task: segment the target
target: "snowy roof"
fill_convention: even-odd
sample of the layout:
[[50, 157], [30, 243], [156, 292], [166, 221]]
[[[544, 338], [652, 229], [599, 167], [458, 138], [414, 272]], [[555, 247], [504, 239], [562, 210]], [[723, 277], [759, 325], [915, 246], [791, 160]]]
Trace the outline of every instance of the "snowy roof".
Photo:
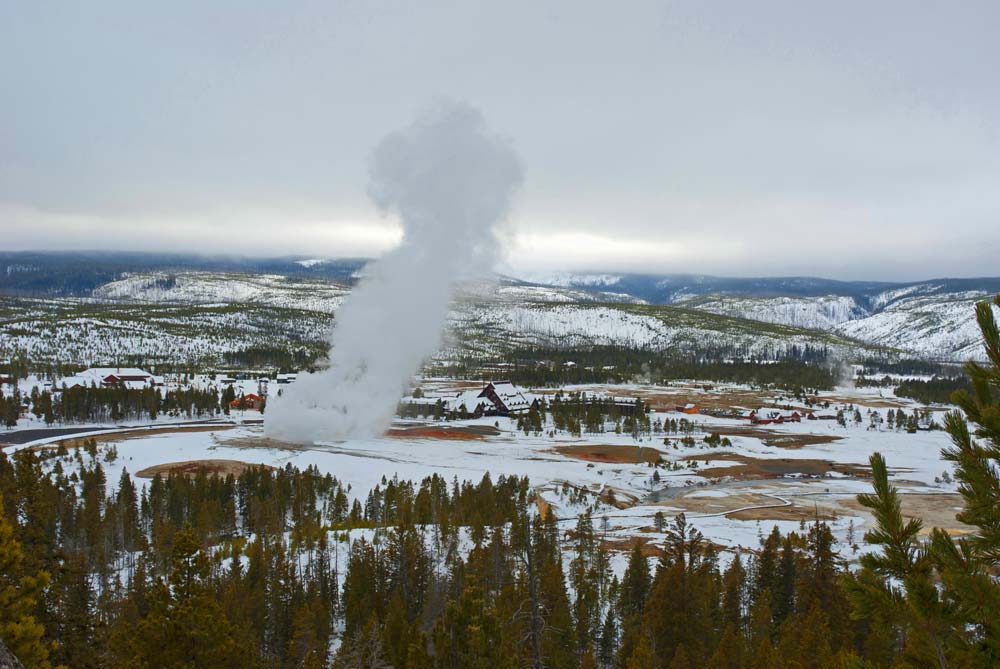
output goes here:
[[486, 403], [480, 391], [473, 390], [458, 393], [452, 398], [445, 401], [446, 405], [449, 410], [458, 410], [464, 404], [467, 411], [471, 412], [475, 410], [478, 405]]
[[97, 379], [103, 379], [109, 376], [124, 377], [143, 377], [148, 378], [152, 376], [147, 372], [139, 368], [131, 368], [113, 367], [102, 368], [90, 368], [81, 372], [78, 376]]
[[526, 397], [524, 393], [510, 382], [496, 382], [488, 385], [482, 392], [478, 394], [478, 397], [487, 397], [491, 386], [493, 391], [496, 395], [509, 411], [515, 411], [528, 409], [531, 405], [531, 401]]
[[55, 384], [55, 387], [60, 389], [65, 386], [65, 387], [70, 388], [78, 386], [85, 387], [89, 387], [94, 380], [93, 378], [78, 376], [73, 376], [69, 377], [65, 377]]
[[747, 416], [755, 415], [759, 418], [774, 419], [781, 417], [782, 418], [787, 418], [797, 414], [801, 415], [800, 412], [792, 410], [786, 410], [770, 407], [763, 407], [750, 412]]

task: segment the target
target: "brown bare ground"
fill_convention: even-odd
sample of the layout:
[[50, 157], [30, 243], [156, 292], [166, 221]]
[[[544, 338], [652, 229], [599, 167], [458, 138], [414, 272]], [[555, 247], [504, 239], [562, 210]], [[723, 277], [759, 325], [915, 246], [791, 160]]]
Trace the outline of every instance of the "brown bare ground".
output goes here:
[[226, 476], [231, 475], [238, 476], [251, 467], [265, 467], [269, 469], [274, 468], [263, 464], [253, 464], [235, 460], [217, 459], [208, 459], [204, 460], [195, 460], [160, 464], [137, 471], [136, 476], [144, 478], [153, 478], [158, 475], [163, 476], [170, 474], [180, 474], [191, 477], [202, 474]]
[[298, 443], [279, 440], [261, 435], [257, 436], [228, 438], [220, 442], [228, 447], [248, 449], [254, 449], [258, 448], [299, 451], [307, 449], [306, 445]]
[[732, 466], [712, 467], [699, 470], [699, 474], [708, 478], [717, 478], [730, 477], [741, 480], [775, 479], [794, 474], [810, 477], [821, 477], [829, 473], [837, 473], [853, 477], [866, 478], [870, 476], [869, 470], [863, 465], [839, 463], [815, 459], [794, 459], [790, 458], [770, 459], [759, 459], [737, 454], [726, 453], [710, 456], [712, 460], [729, 460], [740, 463]]
[[[913, 517], [920, 518], [923, 522], [922, 534], [926, 535], [935, 527], [939, 527], [954, 535], [966, 534], [975, 531], [974, 527], [962, 523], [955, 518], [956, 513], [962, 508], [963, 501], [960, 495], [956, 493], [944, 493], [940, 494], [926, 493], [912, 493], [900, 492], [901, 507], [904, 517]], [[853, 496], [839, 500], [840, 505], [853, 511], [861, 511], [868, 513], [867, 509], [861, 506]]]
[[790, 506], [777, 506], [740, 510], [727, 514], [727, 518], [738, 520], [759, 521], [770, 521], [785, 520], [798, 521], [803, 520], [810, 521], [818, 518], [823, 521], [832, 521], [839, 515], [827, 507], [818, 505], [801, 505], [794, 501]]
[[842, 439], [842, 436], [805, 433], [793, 433], [753, 426], [734, 425], [720, 427], [712, 426], [712, 431], [722, 436], [739, 436], [759, 439], [766, 445], [779, 448], [796, 449], [816, 445], [832, 443]]
[[38, 449], [47, 448], [56, 448], [61, 444], [71, 450], [78, 447], [83, 448], [87, 442], [92, 440], [99, 444], [106, 443], [114, 443], [132, 439], [139, 439], [166, 434], [172, 434], [182, 432], [202, 432], [221, 431], [233, 429], [235, 425], [220, 424], [209, 426], [183, 426], [171, 427], [165, 426], [160, 428], [131, 430], [104, 434], [84, 435], [34, 447]]
[[609, 551], [622, 552], [631, 552], [638, 543], [640, 550], [643, 556], [648, 557], [660, 557], [664, 555], [664, 551], [659, 547], [650, 542], [649, 538], [639, 536], [623, 539], [604, 539], [601, 543], [602, 547]]
[[658, 505], [680, 509], [686, 513], [701, 514], [717, 514], [738, 509], [749, 506], [780, 504], [781, 502], [773, 497], [758, 493], [751, 490], [730, 491], [724, 496], [701, 497], [697, 495], [699, 491], [711, 490], [710, 487], [693, 487], [682, 495], [662, 502]]
[[449, 440], [472, 440], [483, 439], [487, 436], [497, 435], [500, 431], [488, 426], [457, 426], [453, 427], [431, 426], [418, 426], [414, 427], [393, 427], [386, 431], [386, 436], [400, 438], [419, 438]]
[[[821, 495], [805, 497], [790, 497], [791, 506], [751, 509], [729, 513], [726, 517], [738, 520], [763, 521], [786, 520], [810, 522], [818, 513], [821, 520], [830, 520], [845, 513], [869, 515], [868, 510], [861, 506], [854, 496], [843, 496], [829, 497]], [[963, 535], [976, 529], [956, 520], [955, 515], [962, 505], [962, 498], [957, 494], [912, 493], [900, 492], [900, 500], [904, 517], [917, 517], [923, 521], [922, 535], [927, 535], [936, 526], [954, 535]]]
[[597, 445], [581, 444], [555, 447], [554, 451], [562, 455], [585, 461], [594, 462], [623, 464], [636, 463], [643, 463], [650, 464], [658, 462], [661, 458], [661, 452], [656, 448], [620, 445]]

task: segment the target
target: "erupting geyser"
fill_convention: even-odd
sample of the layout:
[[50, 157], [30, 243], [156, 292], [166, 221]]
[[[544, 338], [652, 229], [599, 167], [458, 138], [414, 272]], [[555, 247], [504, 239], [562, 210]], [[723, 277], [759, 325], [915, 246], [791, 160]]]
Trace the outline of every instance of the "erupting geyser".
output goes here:
[[264, 426], [269, 437], [304, 443], [380, 434], [391, 421], [401, 395], [422, 363], [439, 345], [455, 281], [492, 267], [499, 248], [497, 225], [506, 217], [513, 194], [523, 180], [519, 162], [509, 143], [489, 131], [481, 114], [467, 105], [441, 101], [422, 114], [406, 129], [387, 135], [375, 149], [371, 161], [369, 195], [383, 211], [397, 213], [403, 229], [401, 245], [365, 269], [365, 275], [337, 313], [331, 337], [331, 366], [313, 375], [302, 375], [269, 405]]

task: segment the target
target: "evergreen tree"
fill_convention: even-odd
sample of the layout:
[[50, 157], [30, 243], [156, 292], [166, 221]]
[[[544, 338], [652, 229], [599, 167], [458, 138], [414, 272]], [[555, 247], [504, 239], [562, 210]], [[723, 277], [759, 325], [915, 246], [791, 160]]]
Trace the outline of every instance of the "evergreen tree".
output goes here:
[[[916, 519], [903, 520], [897, 489], [889, 484], [885, 459], [877, 453], [871, 457], [874, 494], [859, 495], [859, 502], [873, 511], [877, 526], [866, 534], [866, 541], [880, 546], [882, 552], [862, 556], [863, 568], [848, 586], [858, 616], [884, 629], [894, 630], [903, 640], [902, 655], [906, 662], [939, 666], [962, 664], [989, 666], [1000, 663], [1000, 622], [995, 612], [1000, 609], [1000, 585], [993, 576], [1000, 567], [1000, 335], [992, 307], [1000, 307], [1000, 294], [990, 302], [978, 303], [976, 313], [988, 364], [967, 363], [966, 369], [973, 391], [957, 390], [952, 397], [963, 413], [952, 412], [944, 423], [954, 446], [944, 451], [943, 456], [954, 463], [964, 506], [957, 519], [977, 528], [976, 532], [957, 541], [940, 529], [933, 530], [929, 547], [922, 544], [919, 535], [923, 523]], [[906, 420], [907, 429], [916, 429], [914, 414]], [[897, 414], [896, 425], [904, 420]]]
[[648, 560], [643, 554], [641, 545], [637, 541], [633, 546], [622, 582], [619, 604], [619, 608], [622, 618], [641, 614], [644, 608], [650, 585], [651, 579]]
[[246, 645], [226, 618], [217, 601], [211, 594], [206, 582], [209, 572], [209, 563], [190, 530], [183, 530], [176, 535], [169, 583], [160, 582], [151, 595], [148, 614], [139, 621], [135, 630], [120, 630], [117, 642], [121, 663], [127, 666], [175, 668], [202, 667], [231, 667], [235, 669], [250, 666], [252, 662]]
[[[49, 574], [43, 571], [31, 574], [24, 572], [24, 552], [14, 535], [14, 530], [4, 513], [0, 513], [0, 637], [15, 656], [20, 659], [27, 669], [48, 669], [51, 665], [48, 659], [57, 646], [44, 638], [44, 627], [33, 615], [39, 596], [49, 583]], [[4, 502], [0, 497], [0, 509]]]

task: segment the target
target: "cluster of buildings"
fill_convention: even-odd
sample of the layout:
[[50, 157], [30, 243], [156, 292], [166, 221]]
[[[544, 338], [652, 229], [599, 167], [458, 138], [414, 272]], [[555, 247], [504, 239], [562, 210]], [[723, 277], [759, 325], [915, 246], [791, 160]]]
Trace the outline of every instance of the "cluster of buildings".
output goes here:
[[519, 388], [509, 381], [488, 382], [481, 390], [470, 390], [451, 395], [428, 396], [408, 398], [407, 403], [417, 405], [425, 405], [431, 408], [441, 402], [443, 409], [448, 412], [459, 412], [463, 411], [472, 417], [491, 416], [510, 416], [528, 412], [533, 406], [537, 406], [540, 400], [535, 396]]
[[804, 419], [809, 420], [836, 420], [836, 416], [830, 415], [819, 415], [813, 412], [807, 411], [802, 412], [791, 409], [769, 408], [761, 408], [750, 411], [742, 416], [753, 424], [757, 425], [780, 424], [792, 422], [798, 423]]
[[[440, 402], [445, 412], [454, 413], [464, 413], [472, 417], [493, 416], [517, 416], [540, 406], [543, 399], [507, 381], [488, 382], [482, 389], [474, 389], [453, 394], [437, 395], [427, 395], [405, 399], [404, 403], [411, 405], [424, 405], [430, 410]], [[589, 397], [613, 404], [621, 415], [631, 415], [636, 410], [636, 398], [595, 395]], [[697, 413], [696, 406], [693, 411], [684, 411], [688, 413]]]
[[[151, 374], [140, 368], [108, 367], [96, 367], [87, 369], [72, 376], [63, 378], [54, 384], [48, 383], [43, 384], [53, 390], [71, 389], [81, 387], [125, 388], [131, 390], [139, 390], [165, 387], [164, 377]], [[233, 387], [238, 389], [238, 397], [229, 403], [230, 409], [251, 410], [262, 411], [265, 404], [269, 385], [273, 381], [268, 377], [262, 376], [256, 380], [257, 392], [243, 394], [244, 383], [238, 383], [238, 379], [227, 376], [217, 379], [220, 388]], [[274, 381], [278, 384], [289, 384], [296, 380], [296, 374], [279, 374]]]
[[74, 376], [64, 378], [57, 384], [57, 388], [94, 387], [122, 387], [139, 390], [154, 387], [162, 387], [164, 383], [164, 377], [153, 375], [139, 368], [105, 367], [87, 369]]

